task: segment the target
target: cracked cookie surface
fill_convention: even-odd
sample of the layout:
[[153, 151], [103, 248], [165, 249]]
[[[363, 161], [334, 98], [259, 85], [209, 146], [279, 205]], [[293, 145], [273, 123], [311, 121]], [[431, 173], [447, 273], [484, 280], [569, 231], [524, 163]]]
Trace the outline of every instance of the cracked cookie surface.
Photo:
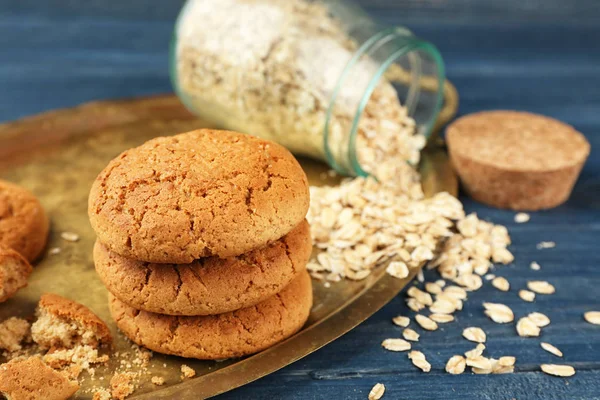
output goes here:
[[312, 306], [312, 287], [309, 275], [304, 271], [279, 293], [262, 302], [250, 307], [218, 315], [189, 317], [162, 315], [134, 309], [121, 302], [113, 296], [109, 294], [109, 306], [111, 314], [120, 330], [134, 342], [157, 352], [191, 358], [206, 359], [221, 359], [244, 356], [263, 350], [289, 337], [301, 329], [308, 317]]
[[157, 264], [138, 261], [121, 256], [107, 249], [105, 245], [97, 241], [94, 248], [94, 262], [99, 276], [110, 292], [121, 301], [134, 308], [161, 314], [178, 315], [206, 315], [219, 314], [254, 305], [279, 292], [304, 270], [312, 250], [312, 244], [308, 222], [303, 221], [287, 235], [265, 247], [237, 256], [223, 259], [216, 257], [203, 258], [188, 264]]
[[36, 260], [40, 255], [46, 244], [49, 230], [49, 221], [45, 212], [42, 206], [36, 197], [29, 191], [17, 185], [6, 181], [0, 180], [0, 245], [14, 250], [21, 254], [30, 262]]
[[101, 241], [111, 250], [121, 255], [143, 261], [161, 263], [190, 263], [197, 259], [210, 256], [227, 257], [236, 256], [263, 246], [280, 238], [289, 232], [305, 218], [309, 204], [308, 182], [304, 171], [289, 151], [277, 144], [251, 136], [229, 131], [203, 129], [173, 136], [153, 139], [138, 147], [126, 151], [111, 161], [95, 180], [89, 196], [88, 209], [91, 224]]

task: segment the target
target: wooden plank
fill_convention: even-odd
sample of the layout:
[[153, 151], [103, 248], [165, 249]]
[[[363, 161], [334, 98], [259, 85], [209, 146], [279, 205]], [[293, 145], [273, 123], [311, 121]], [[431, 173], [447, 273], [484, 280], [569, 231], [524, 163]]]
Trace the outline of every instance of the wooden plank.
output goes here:
[[[473, 294], [455, 323], [423, 336], [422, 342], [414, 346], [426, 352], [434, 367], [430, 375], [417, 371], [403, 354], [386, 352], [378, 345], [383, 339], [400, 335], [400, 329], [389, 322], [397, 314], [410, 314], [400, 296], [357, 329], [304, 360], [273, 375], [227, 395], [222, 398], [365, 398], [372, 385], [379, 381], [387, 385], [386, 399], [600, 399], [600, 329], [581, 320], [583, 311], [600, 308], [600, 253], [597, 249], [600, 232], [600, 168], [600, 57], [600, 3], [596, 0], [512, 0], [497, 2], [474, 0], [360, 0], [372, 14], [390, 24], [404, 24], [420, 36], [434, 42], [442, 51], [449, 75], [461, 93], [461, 114], [489, 108], [512, 108], [544, 113], [576, 125], [592, 142], [592, 153], [570, 201], [557, 209], [533, 214], [530, 223], [518, 225], [513, 222], [513, 212], [487, 208], [463, 197], [466, 208], [485, 218], [508, 226], [514, 239], [511, 249], [517, 257], [515, 265], [498, 268], [497, 274], [507, 277], [513, 286], [510, 293], [501, 293], [489, 286]], [[159, 0], [91, 0], [84, 2], [65, 0], [0, 0], [0, 88], [0, 121], [54, 108], [69, 106], [94, 99], [122, 97], [170, 91], [166, 54], [174, 20], [182, 1], [166, 2]], [[487, 377], [468, 374], [456, 377], [443, 373], [444, 362], [452, 355], [474, 347], [459, 335], [466, 325], [478, 325], [488, 331], [490, 355], [513, 354], [517, 356], [517, 374]], [[535, 310], [548, 314], [552, 320], [539, 339], [518, 338], [513, 326], [492, 324], [482, 313], [482, 301], [498, 301], [510, 305], [518, 317]], [[552, 378], [537, 372], [539, 363], [561, 361], [538, 347], [540, 339], [554, 344], [565, 353], [564, 361], [576, 366], [578, 373], [571, 379]], [[523, 303], [515, 292], [537, 277], [551, 281], [557, 288], [555, 296], [539, 296], [535, 304]], [[536, 243], [543, 240], [557, 241], [556, 249], [535, 250]], [[529, 262], [536, 260], [542, 265], [542, 271], [530, 271]]]
[[[581, 23], [598, 21], [600, 17], [596, 0], [529, 0], [525, 1], [515, 0], [493, 1], [465, 0], [359, 0], [357, 2], [371, 12], [385, 14], [393, 13], [399, 19], [404, 17], [446, 20], [452, 18], [467, 20], [482, 18], [489, 20], [554, 21], [569, 19], [577, 20]], [[152, 20], [160, 19], [167, 20], [174, 19], [184, 1], [180, 0], [165, 1], [161, 0], [86, 0], [85, 2], [69, 0], [46, 0], [42, 2], [35, 0], [0, 0], [0, 9], [9, 10], [11, 15], [26, 14], [40, 16], [78, 17], [82, 16], [105, 17], [135, 20], [135, 19]]]
[[433, 372], [428, 376], [416, 371], [401, 373], [394, 371], [384, 372], [359, 370], [344, 378], [338, 379], [314, 379], [308, 371], [298, 371], [298, 374], [288, 375], [279, 374], [265, 378], [248, 386], [244, 392], [238, 391], [222, 395], [218, 399], [236, 399], [243, 398], [244, 393], [255, 399], [271, 399], [281, 398], [284, 392], [286, 399], [320, 399], [324, 398], [347, 399], [366, 399], [371, 387], [378, 382], [384, 383], [386, 387], [385, 399], [404, 399], [417, 400], [450, 399], [507, 400], [515, 399], [524, 400], [576, 400], [580, 399], [591, 400], [600, 399], [599, 391], [594, 391], [600, 378], [600, 371], [582, 371], [568, 380], [547, 376], [532, 372], [515, 375], [482, 376], [469, 374], [458, 376]]

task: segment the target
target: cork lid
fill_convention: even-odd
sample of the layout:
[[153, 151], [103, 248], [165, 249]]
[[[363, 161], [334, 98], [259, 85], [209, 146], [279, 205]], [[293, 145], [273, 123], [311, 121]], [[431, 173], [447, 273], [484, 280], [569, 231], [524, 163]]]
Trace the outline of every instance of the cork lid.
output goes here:
[[506, 111], [488, 111], [467, 115], [455, 121], [447, 128], [447, 142], [452, 152], [462, 155], [479, 162], [507, 170], [522, 171], [546, 171], [560, 169], [574, 165], [586, 159], [590, 151], [590, 146], [585, 137], [571, 126], [551, 118], [526, 112]]

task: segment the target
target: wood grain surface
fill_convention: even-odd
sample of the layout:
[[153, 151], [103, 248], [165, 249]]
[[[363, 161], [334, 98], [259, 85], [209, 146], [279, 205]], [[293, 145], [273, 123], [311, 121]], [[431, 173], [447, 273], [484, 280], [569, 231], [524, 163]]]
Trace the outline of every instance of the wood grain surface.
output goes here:
[[[433, 367], [429, 375], [416, 370], [403, 353], [385, 352], [379, 345], [382, 339], [400, 336], [400, 329], [389, 321], [396, 314], [411, 315], [401, 296], [350, 333], [316, 353], [279, 372], [225, 395], [224, 399], [260, 399], [267, 398], [312, 399], [329, 398], [342, 399], [365, 398], [376, 381], [386, 384], [386, 399], [600, 399], [600, 328], [583, 322], [582, 312], [600, 308], [600, 129], [600, 3], [596, 0], [361, 0], [369, 12], [388, 23], [405, 25], [440, 48], [447, 65], [448, 76], [456, 85], [461, 95], [461, 114], [486, 109], [516, 109], [544, 113], [574, 125], [588, 137], [593, 149], [570, 201], [557, 209], [532, 214], [530, 223], [518, 225], [513, 222], [514, 213], [491, 209], [463, 197], [467, 210], [476, 212], [482, 217], [508, 226], [513, 238], [514, 265], [497, 269], [497, 274], [508, 278], [514, 289], [505, 294], [488, 286], [472, 295], [456, 322], [432, 333], [424, 333], [417, 348], [425, 352]], [[174, 18], [182, 1], [142, 0], [42, 0], [0, 0], [0, 120], [4, 121], [55, 108], [71, 106], [91, 100], [170, 92], [166, 55]], [[518, 317], [535, 310], [548, 314], [552, 321], [541, 337], [564, 351], [564, 362], [575, 366], [578, 374], [568, 379], [550, 377], [539, 372], [539, 363], [562, 362], [539, 347], [539, 339], [518, 338], [513, 327], [493, 324], [483, 315], [481, 301], [502, 302], [512, 307]], [[511, 354], [517, 356], [516, 374], [495, 376], [462, 375], [453, 377], [442, 370], [447, 358], [473, 347], [461, 337], [462, 328], [472, 324], [487, 330], [489, 355]], [[541, 277], [557, 287], [555, 296], [539, 296], [535, 303], [523, 303], [515, 294], [528, 280]], [[535, 250], [539, 241], [556, 241], [555, 249]], [[531, 271], [527, 265], [534, 260], [542, 264], [542, 271]]]

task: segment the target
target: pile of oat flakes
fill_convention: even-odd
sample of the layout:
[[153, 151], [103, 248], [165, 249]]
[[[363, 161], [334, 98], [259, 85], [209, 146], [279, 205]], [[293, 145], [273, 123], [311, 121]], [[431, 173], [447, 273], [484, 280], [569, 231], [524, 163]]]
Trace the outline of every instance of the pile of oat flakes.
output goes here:
[[[407, 305], [415, 313], [414, 320], [424, 331], [437, 331], [438, 325], [454, 321], [454, 313], [461, 310], [470, 292], [478, 291], [487, 280], [497, 289], [505, 292], [510, 289], [510, 281], [491, 272], [495, 264], [509, 264], [515, 259], [508, 249], [511, 241], [507, 228], [479, 219], [476, 214], [465, 215], [461, 202], [447, 193], [440, 193], [428, 199], [423, 197], [418, 173], [406, 163], [393, 165], [384, 163], [378, 169], [386, 172], [376, 177], [347, 179], [338, 186], [311, 187], [311, 205], [308, 218], [311, 225], [314, 243], [321, 251], [307, 266], [313, 278], [325, 281], [326, 287], [342, 279], [361, 280], [369, 276], [376, 267], [387, 264], [387, 272], [397, 278], [407, 278], [411, 270], [427, 262], [427, 268], [437, 270], [441, 278], [433, 282], [425, 282], [422, 273], [418, 276], [425, 290], [412, 285], [406, 292]], [[501, 374], [514, 372], [516, 357], [508, 354], [497, 359], [484, 356], [486, 335], [480, 327], [469, 327], [462, 332], [465, 339], [477, 343], [476, 347], [462, 355], [454, 355], [447, 362], [445, 369], [449, 374], [462, 374], [469, 366], [474, 374]], [[412, 349], [412, 343], [420, 341], [420, 335], [409, 327], [412, 319], [404, 315], [393, 318], [393, 323], [404, 328], [401, 338], [388, 338], [381, 343], [387, 351], [407, 352], [412, 363], [425, 373], [432, 369], [423, 352]], [[535, 312], [518, 319], [515, 325], [516, 334], [522, 337], [537, 337], [550, 320], [545, 314]], [[485, 302], [482, 311], [495, 323], [514, 323], [515, 315], [505, 304]], [[542, 280], [527, 282], [527, 288], [519, 291], [519, 297], [526, 302], [534, 301], [536, 295], [549, 295], [555, 292], [554, 285]], [[539, 367], [546, 374], [567, 377], [576, 373], [572, 365], [544, 364]], [[380, 399], [385, 391], [383, 384], [377, 383], [369, 395], [369, 399]], [[540, 342], [541, 348], [561, 358], [563, 353], [550, 343]], [[600, 323], [597, 311], [584, 314], [585, 321], [595, 324]], [[514, 222], [525, 223], [529, 221], [529, 214], [517, 213]], [[555, 247], [554, 242], [542, 242], [537, 245], [539, 250]], [[541, 266], [536, 262], [531, 262], [531, 270], [540, 270]]]

